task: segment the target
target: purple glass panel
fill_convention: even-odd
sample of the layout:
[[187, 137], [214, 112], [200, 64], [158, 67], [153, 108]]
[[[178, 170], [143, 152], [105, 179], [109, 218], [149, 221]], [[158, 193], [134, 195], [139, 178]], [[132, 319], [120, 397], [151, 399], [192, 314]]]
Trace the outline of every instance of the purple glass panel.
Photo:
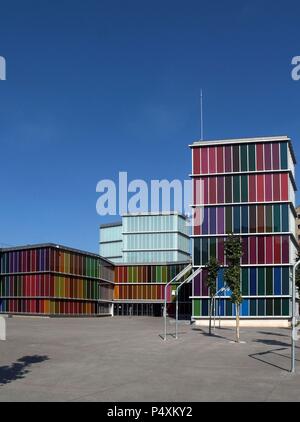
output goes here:
[[207, 270], [203, 270], [202, 273], [202, 296], [208, 296], [208, 290], [207, 283], [205, 282], [207, 278], [208, 274]]
[[216, 234], [216, 207], [215, 209], [214, 207], [210, 209], [210, 234]]
[[225, 208], [223, 207], [219, 207], [217, 213], [218, 232], [218, 234], [225, 234]]
[[194, 296], [201, 296], [201, 274], [199, 274], [199, 275], [195, 277], [194, 284]]
[[222, 177], [217, 177], [217, 202], [218, 204], [222, 204], [225, 203], [225, 198], [224, 183], [225, 179], [224, 176], [220, 176]]

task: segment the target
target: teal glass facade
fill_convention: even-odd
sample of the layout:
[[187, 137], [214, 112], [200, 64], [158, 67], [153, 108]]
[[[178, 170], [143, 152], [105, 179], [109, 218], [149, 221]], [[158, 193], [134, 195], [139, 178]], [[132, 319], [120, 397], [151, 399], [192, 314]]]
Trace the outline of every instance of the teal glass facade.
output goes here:
[[121, 225], [105, 225], [100, 227], [100, 255], [110, 259], [116, 263], [155, 263], [184, 262], [190, 259], [190, 243], [189, 228], [185, 217], [177, 213], [163, 214], [146, 213], [137, 215], [129, 214], [123, 216]]

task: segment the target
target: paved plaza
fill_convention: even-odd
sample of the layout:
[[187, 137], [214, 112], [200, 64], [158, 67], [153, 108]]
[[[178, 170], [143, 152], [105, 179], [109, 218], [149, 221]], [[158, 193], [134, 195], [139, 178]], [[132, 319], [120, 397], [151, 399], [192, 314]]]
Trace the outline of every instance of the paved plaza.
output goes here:
[[[290, 375], [290, 331], [283, 329], [242, 329], [241, 336], [245, 344], [230, 343], [234, 338], [234, 329], [217, 329], [213, 337], [208, 337], [206, 328], [202, 329], [181, 321], [178, 341], [170, 335], [167, 342], [162, 341], [163, 323], [162, 318], [126, 317], [83, 319], [46, 319], [17, 317], [7, 319], [7, 341], [0, 343], [0, 401], [186, 401], [298, 401], [300, 386], [300, 356], [299, 343], [297, 349], [297, 375]], [[168, 323], [169, 333], [174, 333], [174, 324]]]

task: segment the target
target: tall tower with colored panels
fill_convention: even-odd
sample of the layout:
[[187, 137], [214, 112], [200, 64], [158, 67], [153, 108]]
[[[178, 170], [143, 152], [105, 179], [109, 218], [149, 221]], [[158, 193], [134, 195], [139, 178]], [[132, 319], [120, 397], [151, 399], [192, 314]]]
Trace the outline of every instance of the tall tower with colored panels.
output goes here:
[[[295, 166], [296, 162], [291, 142], [288, 137], [268, 137], [196, 142], [191, 145], [193, 166], [192, 175], [194, 182], [193, 207], [199, 209], [201, 223], [195, 222], [193, 229], [193, 264], [195, 268], [203, 267], [202, 273], [194, 280], [192, 297], [193, 305], [193, 318], [200, 323], [206, 323], [208, 318], [209, 293], [206, 284], [207, 273], [205, 267], [210, 257], [215, 256], [223, 266], [218, 277], [218, 290], [224, 286], [224, 269], [226, 265], [226, 257], [224, 253], [224, 242], [228, 233], [235, 233], [241, 237], [243, 245], [243, 256], [241, 262], [241, 288], [243, 299], [241, 314], [243, 324], [287, 325], [291, 312], [291, 296], [292, 290], [291, 269], [296, 257], [297, 243], [295, 232], [295, 193], [296, 189], [295, 178]], [[235, 310], [227, 292], [217, 301], [216, 312], [227, 323], [235, 318]]]

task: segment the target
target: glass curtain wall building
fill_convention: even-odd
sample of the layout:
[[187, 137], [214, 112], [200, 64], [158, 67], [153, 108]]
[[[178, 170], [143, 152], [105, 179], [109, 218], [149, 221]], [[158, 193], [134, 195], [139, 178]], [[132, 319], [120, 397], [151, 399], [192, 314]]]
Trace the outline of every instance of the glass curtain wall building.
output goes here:
[[[168, 213], [157, 213], [127, 214], [123, 216], [121, 223], [100, 226], [100, 255], [108, 257], [115, 263], [114, 315], [138, 315], [161, 316], [165, 293], [165, 285], [169, 282], [191, 262], [190, 253], [190, 244], [189, 228], [185, 217], [175, 212]], [[179, 311], [182, 318], [191, 316], [191, 284], [182, 288], [179, 299]], [[168, 314], [174, 313], [174, 291], [178, 285], [174, 285], [167, 291]]]
[[104, 224], [100, 226], [100, 243], [99, 241], [100, 249], [100, 255], [110, 260], [114, 263], [123, 262], [123, 239], [122, 230], [123, 232], [122, 222], [118, 222], [116, 223]]
[[131, 214], [127, 214], [122, 217], [122, 222], [114, 224], [100, 225], [100, 255], [105, 257], [116, 263], [163, 263], [187, 261], [190, 257], [190, 246], [189, 242], [190, 238], [189, 227], [187, 223], [186, 217], [175, 212], [165, 214], [159, 213]]
[[44, 244], [5, 249], [0, 250], [0, 313], [11, 314], [32, 314], [54, 316], [87, 316], [110, 315], [113, 311], [112, 306], [114, 283], [114, 267], [112, 263], [94, 254], [52, 244]]
[[[227, 234], [232, 232], [242, 237], [243, 249], [241, 280], [241, 288], [244, 300], [241, 309], [241, 315], [244, 320], [262, 319], [279, 320], [286, 324], [291, 314], [291, 270], [295, 260], [297, 248], [297, 241], [295, 235], [295, 165], [296, 161], [290, 139], [286, 137], [261, 138], [197, 142], [191, 145], [193, 166], [192, 175], [194, 182], [194, 194], [193, 207], [201, 209], [203, 220], [202, 224], [194, 224], [192, 236], [193, 240], [193, 267], [205, 267], [210, 257], [215, 256], [222, 265], [218, 280], [218, 290], [224, 285], [223, 275], [226, 264], [226, 257], [224, 253], [224, 243]], [[205, 269], [193, 282], [193, 319], [204, 320], [208, 318], [209, 293], [206, 284], [207, 273]], [[218, 301], [217, 311], [223, 318], [232, 319], [236, 310], [229, 299], [230, 291], [226, 296]]]

